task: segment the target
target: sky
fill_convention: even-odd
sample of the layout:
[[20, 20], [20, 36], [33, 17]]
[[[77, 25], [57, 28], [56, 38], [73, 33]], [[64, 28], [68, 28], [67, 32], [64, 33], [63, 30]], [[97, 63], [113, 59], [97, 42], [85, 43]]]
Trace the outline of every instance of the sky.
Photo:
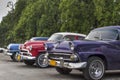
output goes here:
[[16, 0], [0, 0], [0, 23], [2, 21], [2, 17], [6, 16], [8, 12], [9, 10], [10, 12], [10, 8], [8, 6], [7, 8], [7, 3], [10, 1], [14, 2], [12, 3], [15, 4]]

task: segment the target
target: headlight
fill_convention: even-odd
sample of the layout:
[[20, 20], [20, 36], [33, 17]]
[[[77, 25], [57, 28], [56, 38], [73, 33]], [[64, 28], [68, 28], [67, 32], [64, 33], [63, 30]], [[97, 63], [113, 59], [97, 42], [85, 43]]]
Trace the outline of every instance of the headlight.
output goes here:
[[77, 61], [78, 59], [77, 55], [73, 54], [70, 56], [70, 59], [73, 61]]
[[49, 55], [47, 52], [44, 56], [44, 58], [48, 58], [48, 54]]
[[29, 48], [30, 52], [32, 49], [32, 44]]
[[74, 49], [74, 45], [71, 41], [69, 44], [70, 49], [73, 51]]
[[44, 44], [45, 49], [47, 52], [48, 46], [47, 48], [47, 44]]
[[25, 47], [31, 51], [32, 49], [32, 45], [30, 46]]

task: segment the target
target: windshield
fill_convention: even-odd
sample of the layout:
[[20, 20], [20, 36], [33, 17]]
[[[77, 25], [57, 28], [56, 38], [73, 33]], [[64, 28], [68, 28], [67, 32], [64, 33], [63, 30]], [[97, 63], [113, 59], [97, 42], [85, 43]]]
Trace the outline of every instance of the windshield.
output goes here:
[[50, 41], [58, 41], [63, 39], [63, 35], [59, 34], [54, 34], [47, 40]]
[[116, 30], [98, 30], [100, 31], [96, 30], [95, 31], [91, 31], [85, 39], [90, 40], [116, 40], [118, 36], [118, 31]]

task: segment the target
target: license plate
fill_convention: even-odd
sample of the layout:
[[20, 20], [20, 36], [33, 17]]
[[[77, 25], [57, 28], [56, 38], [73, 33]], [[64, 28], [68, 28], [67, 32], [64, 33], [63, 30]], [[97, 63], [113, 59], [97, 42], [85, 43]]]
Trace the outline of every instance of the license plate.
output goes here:
[[17, 60], [20, 61], [21, 61], [21, 56], [19, 55], [17, 55]]
[[50, 65], [52, 66], [56, 66], [57, 65], [55, 60], [50, 60]]

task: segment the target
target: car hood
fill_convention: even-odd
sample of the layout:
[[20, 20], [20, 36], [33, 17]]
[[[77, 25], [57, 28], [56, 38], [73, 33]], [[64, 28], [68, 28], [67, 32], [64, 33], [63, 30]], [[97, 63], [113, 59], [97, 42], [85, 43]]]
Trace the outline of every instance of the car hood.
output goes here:
[[35, 44], [45, 44], [43, 43], [47, 41], [28, 41], [24, 43], [24, 46], [27, 46]]
[[9, 44], [7, 48], [10, 50], [19, 50], [19, 46], [22, 44], [11, 43], [13, 44]]
[[97, 41], [83, 40], [77, 40], [73, 41], [65, 41], [58, 44], [56, 48], [53, 49], [58, 51], [59, 50], [63, 51], [64, 50], [71, 50], [70, 47], [69, 43], [73, 43], [73, 44], [75, 48], [79, 46], [81, 47], [85, 46], [94, 45], [92, 46], [97, 45], [102, 45], [109, 44], [109, 41]]

